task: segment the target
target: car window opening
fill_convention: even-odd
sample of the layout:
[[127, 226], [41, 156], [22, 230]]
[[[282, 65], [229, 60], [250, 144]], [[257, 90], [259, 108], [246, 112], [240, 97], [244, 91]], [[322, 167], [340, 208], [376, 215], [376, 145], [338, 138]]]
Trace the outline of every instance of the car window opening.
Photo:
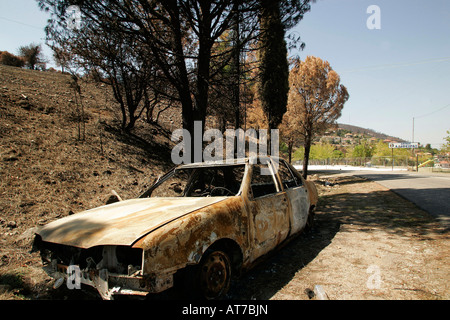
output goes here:
[[268, 171], [268, 166], [266, 165], [259, 164], [253, 166], [253, 170], [251, 186], [251, 190], [254, 198], [256, 198], [271, 194], [277, 193], [278, 191], [274, 177], [272, 174], [268, 175], [263, 173]]
[[151, 193], [151, 197], [211, 197], [234, 196], [240, 192], [242, 181], [245, 171], [245, 165], [237, 166], [221, 166], [190, 168], [183, 168], [175, 170], [173, 174], [165, 180], [155, 186]]

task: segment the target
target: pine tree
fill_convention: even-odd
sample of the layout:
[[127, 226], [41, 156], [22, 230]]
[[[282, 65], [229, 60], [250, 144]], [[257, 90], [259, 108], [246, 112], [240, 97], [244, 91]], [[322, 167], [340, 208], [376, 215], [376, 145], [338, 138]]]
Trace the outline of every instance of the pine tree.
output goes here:
[[287, 52], [286, 43], [284, 39], [285, 33], [285, 29], [281, 19], [280, 9], [280, 5], [279, 1], [267, 0], [261, 0], [260, 22], [261, 26], [260, 51], [260, 78], [259, 93], [262, 107], [268, 120], [268, 127], [269, 131], [278, 127], [281, 122], [286, 109], [289, 87], [289, 68], [287, 58]]

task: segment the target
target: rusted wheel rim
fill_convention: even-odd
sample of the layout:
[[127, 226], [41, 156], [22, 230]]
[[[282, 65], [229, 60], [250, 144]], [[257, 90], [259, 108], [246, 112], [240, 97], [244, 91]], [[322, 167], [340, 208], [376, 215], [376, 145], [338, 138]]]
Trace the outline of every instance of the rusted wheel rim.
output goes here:
[[219, 251], [215, 251], [207, 256], [201, 267], [201, 283], [202, 291], [204, 292], [205, 298], [210, 299], [215, 299], [220, 297], [225, 294], [228, 290], [230, 283], [231, 270], [228, 256], [223, 252]]

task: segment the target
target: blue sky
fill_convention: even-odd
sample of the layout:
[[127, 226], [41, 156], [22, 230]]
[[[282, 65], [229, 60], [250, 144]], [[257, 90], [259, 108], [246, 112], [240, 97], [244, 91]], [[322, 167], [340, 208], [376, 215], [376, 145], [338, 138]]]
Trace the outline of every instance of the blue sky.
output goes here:
[[[411, 141], [414, 121], [414, 140], [423, 144], [429, 143], [436, 147], [441, 147], [446, 130], [450, 130], [450, 1], [443, 0], [418, 1], [414, 0], [318, 0], [294, 30], [306, 44], [305, 51], [295, 53], [303, 59], [310, 54], [328, 61], [341, 77], [341, 81], [348, 89], [350, 97], [344, 108], [339, 122], [366, 127]], [[367, 13], [367, 8], [371, 5], [376, 5], [380, 8], [381, 30], [371, 30], [366, 27], [366, 20], [372, 15]]]
[[[318, 0], [297, 27], [292, 30], [299, 34], [306, 44], [305, 51], [293, 52], [303, 59], [308, 55], [313, 55], [329, 61], [331, 65], [341, 76], [341, 81], [347, 88], [350, 94], [350, 100], [345, 105], [339, 122], [361, 126], [412, 141], [413, 121], [414, 116], [414, 140], [423, 144], [429, 143], [436, 147], [440, 147], [446, 134], [446, 130], [450, 130], [450, 0], [431, 0], [427, 1], [405, 0]], [[46, 13], [40, 12], [35, 0], [0, 0], [0, 50], [6, 50], [17, 54], [17, 47], [34, 42], [44, 44], [45, 34], [43, 30], [49, 17]], [[381, 30], [371, 30], [366, 27], [366, 20], [372, 15], [365, 12], [370, 5], [376, 5], [380, 8]], [[46, 57], [51, 58], [51, 51], [45, 47]]]

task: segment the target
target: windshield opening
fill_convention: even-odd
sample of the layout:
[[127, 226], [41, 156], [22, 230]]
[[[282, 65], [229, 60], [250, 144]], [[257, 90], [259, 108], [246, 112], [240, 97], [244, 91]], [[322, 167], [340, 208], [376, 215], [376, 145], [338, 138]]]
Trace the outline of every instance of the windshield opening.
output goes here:
[[245, 170], [245, 165], [236, 165], [232, 166], [218, 166], [210, 167], [184, 168], [176, 169], [170, 176], [154, 186], [147, 195], [153, 197], [211, 197], [234, 196], [239, 194]]

